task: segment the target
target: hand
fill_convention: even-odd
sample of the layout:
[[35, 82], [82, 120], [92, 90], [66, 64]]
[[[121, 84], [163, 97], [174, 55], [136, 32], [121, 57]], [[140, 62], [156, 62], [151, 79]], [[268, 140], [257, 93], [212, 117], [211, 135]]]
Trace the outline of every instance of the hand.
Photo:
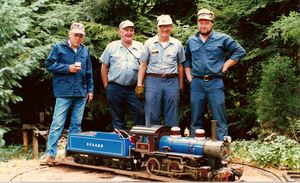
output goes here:
[[190, 84], [193, 78], [193, 76], [191, 75], [187, 75], [187, 79]]
[[93, 99], [93, 93], [88, 93], [87, 98], [88, 98], [88, 102], [91, 102]]
[[72, 73], [76, 73], [80, 71], [81, 69], [82, 68], [78, 65], [72, 64], [73, 65], [69, 65], [69, 72]]
[[141, 100], [144, 100], [144, 87], [142, 86], [136, 86], [135, 91], [136, 96]]

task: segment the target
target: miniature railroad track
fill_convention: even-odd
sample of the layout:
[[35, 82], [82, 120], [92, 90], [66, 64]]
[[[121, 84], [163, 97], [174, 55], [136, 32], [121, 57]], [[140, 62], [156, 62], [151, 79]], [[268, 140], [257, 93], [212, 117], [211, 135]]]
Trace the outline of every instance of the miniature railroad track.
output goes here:
[[143, 179], [154, 180], [164, 182], [181, 182], [185, 180], [181, 180], [168, 177], [153, 175], [146, 172], [138, 171], [132, 171], [120, 169], [117, 169], [103, 166], [99, 166], [84, 164], [80, 164], [73, 161], [64, 159], [64, 160], [57, 161], [56, 165], [65, 165], [79, 167], [88, 168], [96, 170], [99, 170], [112, 172], [120, 175], [124, 175], [129, 176], [133, 178], [139, 178]]
[[282, 176], [284, 177], [286, 181], [291, 182], [300, 182], [300, 172], [292, 172], [290, 171], [286, 173]]

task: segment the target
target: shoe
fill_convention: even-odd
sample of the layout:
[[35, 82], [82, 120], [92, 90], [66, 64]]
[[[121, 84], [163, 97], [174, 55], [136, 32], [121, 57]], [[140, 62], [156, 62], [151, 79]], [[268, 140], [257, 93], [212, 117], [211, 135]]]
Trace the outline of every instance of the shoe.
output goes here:
[[54, 166], [56, 164], [55, 157], [53, 156], [45, 156], [41, 158], [40, 165], [45, 165]]

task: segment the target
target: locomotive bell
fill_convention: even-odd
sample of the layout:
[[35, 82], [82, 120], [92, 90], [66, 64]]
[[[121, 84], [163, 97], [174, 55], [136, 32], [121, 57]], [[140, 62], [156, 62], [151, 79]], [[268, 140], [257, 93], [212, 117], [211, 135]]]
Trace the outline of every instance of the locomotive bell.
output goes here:
[[186, 127], [184, 131], [184, 135], [185, 137], [189, 137], [190, 136], [190, 132], [188, 128]]

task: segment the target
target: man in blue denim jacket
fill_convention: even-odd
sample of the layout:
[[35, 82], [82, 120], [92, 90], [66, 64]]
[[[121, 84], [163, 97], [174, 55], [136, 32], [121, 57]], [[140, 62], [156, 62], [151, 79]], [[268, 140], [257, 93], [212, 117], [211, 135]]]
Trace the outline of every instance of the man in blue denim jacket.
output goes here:
[[[214, 20], [214, 16], [213, 12], [207, 9], [202, 9], [198, 11], [198, 32], [189, 38], [186, 47], [186, 62], [184, 63], [185, 71], [188, 81], [192, 84], [190, 85], [191, 99], [190, 97], [191, 105], [192, 120], [191, 123], [191, 132], [193, 136], [196, 129], [203, 128], [203, 124], [202, 120], [204, 113], [206, 103], [207, 101], [211, 112], [211, 116], [213, 120], [217, 120], [217, 132], [218, 140], [223, 140], [223, 137], [228, 135], [228, 130], [225, 112], [225, 106], [224, 85], [222, 77], [228, 70], [232, 66], [236, 65], [245, 54], [245, 50], [235, 41], [228, 35], [216, 32], [212, 29]], [[227, 57], [229, 53], [229, 59], [225, 60]]]
[[48, 140], [46, 156], [42, 159], [41, 164], [53, 164], [57, 153], [57, 144], [64, 127], [68, 112], [71, 111], [69, 133], [76, 133], [81, 131], [81, 124], [85, 106], [87, 100], [90, 102], [93, 98], [93, 87], [94, 89], [90, 55], [87, 47], [82, 44], [84, 38], [85, 32], [83, 24], [74, 22], [71, 26], [69, 33], [69, 40], [55, 44], [52, 49], [51, 52], [45, 62], [47, 70], [53, 74], [53, 84], [54, 94], [56, 98], [56, 102], [52, 121], [48, 138]]

